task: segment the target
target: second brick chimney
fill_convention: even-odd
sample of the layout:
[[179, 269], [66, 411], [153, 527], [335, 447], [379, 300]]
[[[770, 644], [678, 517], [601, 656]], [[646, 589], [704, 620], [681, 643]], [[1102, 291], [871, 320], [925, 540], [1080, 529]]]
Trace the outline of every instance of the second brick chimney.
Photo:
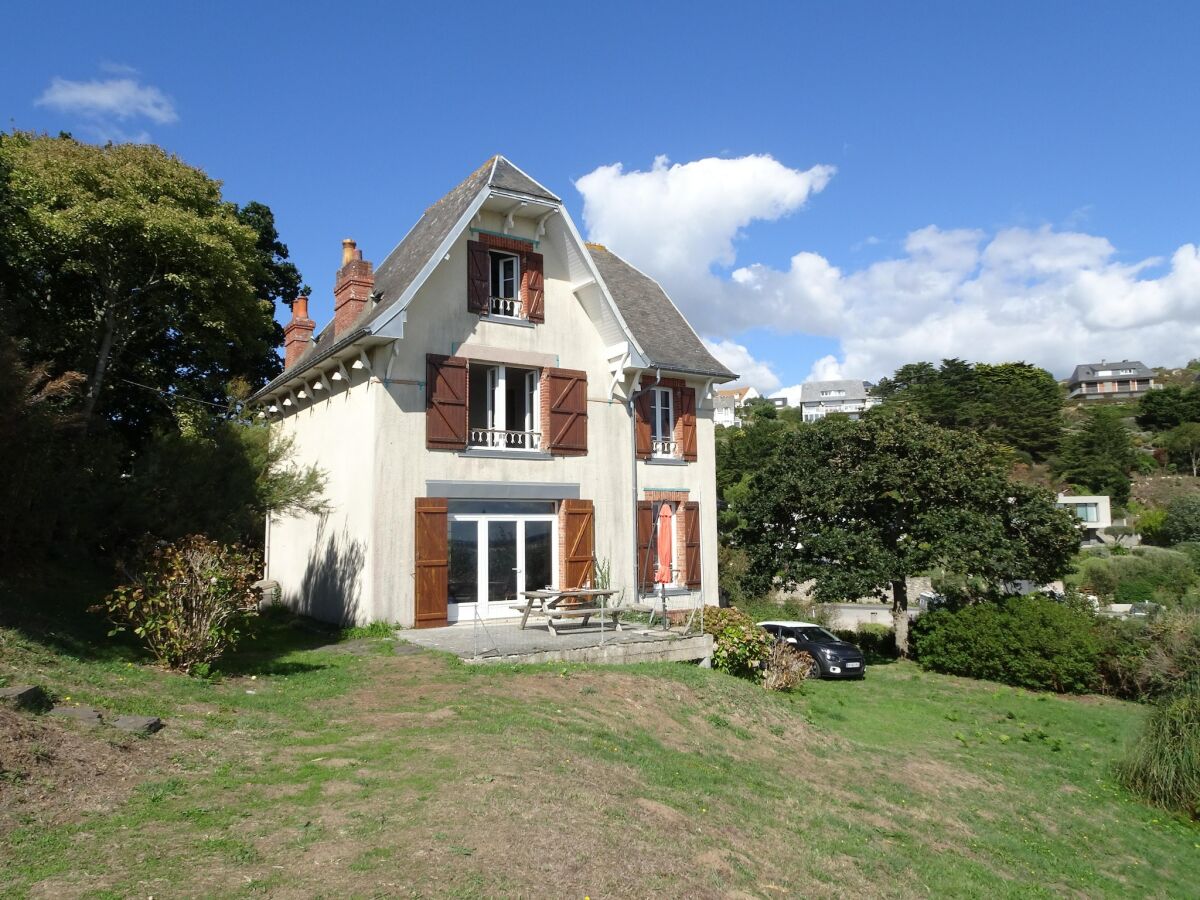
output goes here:
[[342, 241], [342, 264], [336, 275], [334, 291], [335, 304], [334, 313], [334, 338], [343, 336], [359, 318], [366, 308], [375, 283], [372, 263], [362, 259], [362, 251], [356, 248], [356, 242], [348, 238]]
[[289, 368], [297, 362], [309, 346], [315, 327], [315, 322], [308, 318], [308, 297], [303, 295], [295, 298], [292, 305], [292, 317], [289, 323], [284, 327], [285, 345], [285, 368]]

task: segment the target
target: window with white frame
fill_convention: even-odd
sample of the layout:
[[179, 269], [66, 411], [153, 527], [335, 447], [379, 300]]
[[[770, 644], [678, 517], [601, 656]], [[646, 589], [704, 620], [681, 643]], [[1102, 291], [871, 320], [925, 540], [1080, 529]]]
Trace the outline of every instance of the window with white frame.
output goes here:
[[468, 414], [469, 436], [468, 447], [504, 450], [539, 450], [541, 446], [540, 399], [540, 370], [503, 365], [472, 364], [469, 371]]
[[652, 455], [662, 457], [675, 457], [676, 445], [674, 438], [675, 413], [673, 399], [673, 390], [669, 388], [656, 387], [651, 390], [651, 425]]
[[518, 255], [491, 250], [490, 255], [491, 277], [490, 302], [489, 313], [495, 315], [516, 318], [521, 317], [520, 284], [520, 263]]

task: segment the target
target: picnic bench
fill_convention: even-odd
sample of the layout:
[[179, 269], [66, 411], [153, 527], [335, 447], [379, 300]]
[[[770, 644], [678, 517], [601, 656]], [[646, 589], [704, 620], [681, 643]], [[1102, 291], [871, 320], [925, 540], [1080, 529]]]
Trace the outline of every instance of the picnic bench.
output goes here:
[[[547, 620], [547, 627], [551, 634], [558, 635], [555, 624], [571, 618], [581, 618], [585, 627], [591, 617], [606, 614], [610, 616], [615, 630], [622, 631], [619, 619], [621, 614], [626, 609], [620, 606], [610, 608], [605, 601], [619, 591], [611, 589], [582, 589], [544, 589], [525, 592], [525, 602], [510, 607], [522, 613], [520, 628], [524, 629], [531, 613], [536, 608]], [[563, 606], [565, 601], [579, 601], [583, 603], [569, 602]]]

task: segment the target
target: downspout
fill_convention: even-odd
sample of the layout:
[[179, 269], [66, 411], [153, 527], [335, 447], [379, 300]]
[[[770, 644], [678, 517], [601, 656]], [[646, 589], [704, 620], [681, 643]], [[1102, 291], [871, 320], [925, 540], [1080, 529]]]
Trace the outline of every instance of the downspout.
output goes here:
[[636, 391], [631, 391], [628, 406], [631, 425], [631, 467], [633, 525], [632, 536], [634, 573], [633, 588], [633, 598], [635, 603], [640, 601], [640, 569], [638, 557], [638, 538], [637, 534], [638, 520], [637, 511], [638, 507], [637, 442], [637, 428], [635, 403], [638, 396], [661, 383], [661, 368], [657, 368], [655, 383], [649, 387], [641, 387], [641, 378], [646, 370], [640, 370], [637, 376], [639, 387]]

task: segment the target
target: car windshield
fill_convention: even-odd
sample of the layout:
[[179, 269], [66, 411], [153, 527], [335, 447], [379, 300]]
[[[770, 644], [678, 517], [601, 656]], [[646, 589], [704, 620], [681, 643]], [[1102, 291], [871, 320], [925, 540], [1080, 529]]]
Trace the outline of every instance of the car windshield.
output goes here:
[[829, 642], [835, 642], [839, 639], [829, 632], [822, 628], [816, 627], [806, 627], [794, 629], [796, 636], [803, 640], [810, 642], [822, 643]]

